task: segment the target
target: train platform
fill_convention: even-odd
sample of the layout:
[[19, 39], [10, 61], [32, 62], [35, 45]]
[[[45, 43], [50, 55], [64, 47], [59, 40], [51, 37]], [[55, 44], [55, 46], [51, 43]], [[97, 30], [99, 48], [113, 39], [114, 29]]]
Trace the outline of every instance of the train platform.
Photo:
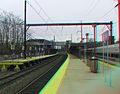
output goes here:
[[120, 69], [119, 67], [115, 67], [111, 65], [101, 62], [98, 63], [100, 63], [99, 66], [99, 73], [92, 73], [90, 70], [90, 69], [83, 60], [81, 60], [78, 58], [72, 55], [70, 57], [70, 62], [67, 68], [66, 73], [58, 89], [58, 90], [57, 94], [120, 94]]
[[[6, 60], [0, 61], [0, 70], [3, 72], [7, 71], [7, 67], [11, 66], [12, 65], [16, 66], [15, 67], [15, 70], [19, 71], [20, 70], [19, 65], [24, 65], [22, 64], [29, 63], [31, 61], [33, 61], [45, 58], [50, 57], [55, 55], [57, 54], [53, 54], [49, 55], [46, 55], [33, 57], [28, 57], [25, 59], [22, 58], [20, 59]], [[0, 79], [2, 77], [1, 75]], [[0, 74], [1, 74], [1, 73], [0, 72]], [[4, 75], [4, 74], [3, 73], [3, 75]]]

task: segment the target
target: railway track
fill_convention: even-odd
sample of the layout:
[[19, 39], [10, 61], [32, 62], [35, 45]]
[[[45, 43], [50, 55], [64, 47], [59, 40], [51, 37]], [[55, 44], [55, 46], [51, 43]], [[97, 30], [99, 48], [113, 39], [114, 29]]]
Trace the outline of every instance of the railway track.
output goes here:
[[57, 64], [55, 60], [53, 63], [56, 63], [52, 66], [48, 68], [50, 69], [47, 69], [47, 71], [35, 79], [30, 83], [22, 89], [15, 94], [38, 94], [39, 92], [45, 85], [55, 73], [64, 62], [64, 61], [67, 57], [67, 55], [65, 56], [66, 55], [63, 56], [59, 59], [56, 61], [58, 62]]
[[57, 56], [52, 56], [50, 59], [50, 57], [46, 59], [40, 60], [38, 64], [26, 69], [19, 72], [13, 74], [4, 78], [1, 78], [0, 81], [0, 94], [8, 94], [9, 91], [9, 94], [13, 94], [17, 92], [22, 88], [26, 86], [26, 84], [28, 84], [33, 80], [37, 78], [41, 75], [43, 75], [44, 72], [45, 74], [46, 69], [50, 69], [48, 68], [54, 66], [55, 63], [52, 62], [56, 62], [62, 59], [62, 55], [55, 55]]
[[[39, 63], [39, 67], [37, 64], [34, 66], [29, 67], [21, 71], [13, 73], [13, 74], [6, 76], [2, 78], [0, 78], [0, 87], [4, 85], [4, 84], [9, 82], [10, 81], [15, 79], [21, 76], [25, 75], [25, 74], [35, 70], [36, 69], [45, 65], [48, 64], [47, 60], [48, 62], [50, 58], [52, 61], [51, 57], [48, 58], [40, 59]], [[55, 58], [56, 58], [56, 57], [55, 56]], [[53, 57], [53, 59], [54, 59], [54, 58]], [[44, 63], [43, 64], [43, 62], [44, 62]]]

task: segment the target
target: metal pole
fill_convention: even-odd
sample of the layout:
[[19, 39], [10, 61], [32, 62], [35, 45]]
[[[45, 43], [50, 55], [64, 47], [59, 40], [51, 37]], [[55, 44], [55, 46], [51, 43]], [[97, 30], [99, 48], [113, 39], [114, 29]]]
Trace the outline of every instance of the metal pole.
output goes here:
[[[96, 47], [95, 46], [96, 46], [95, 42], [96, 44], [96, 25], [93, 25], [94, 30], [94, 56], [96, 59]], [[94, 72], [96, 68], [96, 60], [94, 58]]]
[[93, 25], [94, 31], [94, 57], [96, 57], [96, 52], [95, 48], [96, 36], [96, 25]]
[[[113, 31], [112, 26], [113, 24], [111, 20], [110, 29], [110, 46], [112, 43], [112, 29]], [[112, 76], [111, 67], [109, 73], [110, 73], [109, 77], [110, 76], [109, 82], [110, 88], [112, 85]], [[112, 57], [112, 53], [110, 52], [110, 60]], [[110, 51], [110, 49], [108, 50]]]
[[[111, 22], [110, 27], [110, 37], [112, 37], [112, 28], [113, 22], [111, 20], [110, 24]], [[110, 42], [111, 43], [112, 43], [111, 39]]]
[[[81, 48], [82, 48], [82, 43], [83, 43], [83, 36], [82, 35], [84, 35], [82, 34], [82, 25], [81, 25], [80, 32], [81, 32], [81, 41], [80, 42], [81, 43]], [[79, 49], [79, 53], [80, 53], [80, 49]], [[84, 56], [84, 53], [83, 53], [83, 56]], [[82, 21], [81, 22], [82, 23]], [[84, 47], [84, 46], [83, 46]], [[83, 48], [84, 49], [84, 48]]]
[[[104, 51], [105, 53], [104, 44], [104, 34], [102, 32], [102, 40], [103, 44], [102, 42], [103, 50], [103, 61], [104, 59]], [[104, 72], [104, 63], [103, 65], [103, 74]]]
[[118, 41], [119, 43], [119, 59], [120, 57], [120, 0], [118, 0], [118, 5], [119, 3], [118, 8], [118, 25], [119, 37]]
[[81, 31], [80, 29], [81, 33], [81, 44], [83, 40], [82, 33], [82, 24], [81, 27]]
[[24, 59], [26, 59], [26, 5], [27, 1], [25, 0], [25, 4], [24, 13]]
[[86, 45], [84, 41], [84, 61], [85, 63], [86, 51]]
[[88, 55], [87, 52], [88, 54], [87, 49], [88, 37], [88, 33], [86, 33], [86, 62], [88, 66]]

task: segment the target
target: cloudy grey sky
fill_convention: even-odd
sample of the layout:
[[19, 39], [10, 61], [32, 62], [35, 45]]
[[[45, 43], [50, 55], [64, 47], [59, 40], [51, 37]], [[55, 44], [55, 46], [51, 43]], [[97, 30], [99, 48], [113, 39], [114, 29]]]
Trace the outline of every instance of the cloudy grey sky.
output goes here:
[[[117, 15], [118, 11], [116, 7], [115, 9], [114, 7], [117, 3], [117, 0], [27, 0], [28, 1], [27, 6], [27, 23], [45, 22], [39, 17], [39, 15], [35, 13], [35, 12], [32, 7], [34, 8], [40, 13], [40, 16], [46, 20], [44, 21], [51, 22], [51, 20], [50, 19], [52, 19], [52, 21], [56, 22], [80, 22], [81, 20], [84, 22], [88, 22], [94, 21], [92, 22], [101, 21], [99, 22], [106, 21], [113, 21], [115, 22], [114, 27], [114, 33], [117, 37], [117, 31], [118, 33], [117, 26]], [[66, 40], [71, 38], [71, 34], [72, 34], [72, 38], [74, 42], [76, 42], [80, 41], [79, 36], [80, 36], [80, 32], [78, 32], [80, 29], [79, 25], [74, 27], [43, 27], [31, 27], [29, 31], [29, 32], [33, 32], [33, 35], [31, 35], [35, 38], [44, 38], [52, 40], [54, 35], [56, 36], [56, 40], [60, 40], [61, 41]], [[21, 17], [22, 18], [23, 18], [24, 2], [24, 0], [0, 0], [1, 1], [0, 5], [0, 9], [1, 11], [3, 10], [8, 12], [12, 12], [12, 13]], [[92, 27], [83, 27], [83, 31], [85, 32], [89, 32], [93, 33], [92, 31]], [[103, 27], [99, 27], [99, 36], [101, 32], [100, 32]], [[50, 18], [48, 18], [44, 12], [45, 11]], [[41, 6], [43, 10], [41, 10], [40, 6]], [[90, 37], [93, 37], [91, 34]], [[30, 5], [32, 5], [33, 6], [31, 7]], [[37, 1], [37, 3], [35, 2]]]

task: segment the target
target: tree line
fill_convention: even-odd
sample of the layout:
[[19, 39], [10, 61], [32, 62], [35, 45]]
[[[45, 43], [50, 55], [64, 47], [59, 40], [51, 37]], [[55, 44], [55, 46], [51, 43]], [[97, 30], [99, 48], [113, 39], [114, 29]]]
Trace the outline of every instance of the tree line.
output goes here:
[[24, 28], [23, 24], [23, 20], [19, 17], [11, 13], [3, 12], [0, 14], [0, 55], [11, 55], [13, 52], [13, 50], [15, 54], [17, 54], [21, 53], [23, 43], [24, 39], [24, 32], [23, 28]]

